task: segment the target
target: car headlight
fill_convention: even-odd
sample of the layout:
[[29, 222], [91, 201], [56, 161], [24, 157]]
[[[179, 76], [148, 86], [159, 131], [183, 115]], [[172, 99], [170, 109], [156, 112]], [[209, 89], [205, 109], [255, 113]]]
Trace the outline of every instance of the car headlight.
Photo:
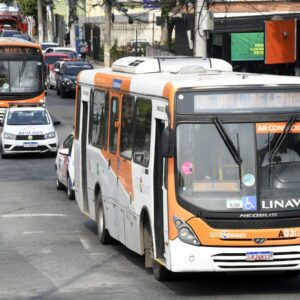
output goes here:
[[55, 138], [55, 131], [45, 134], [44, 138], [45, 136], [45, 139]]
[[193, 245], [198, 246], [200, 245], [200, 241], [199, 240], [195, 234], [190, 226], [185, 222], [178, 218], [178, 217], [175, 216], [173, 217], [174, 223], [178, 231], [178, 236], [180, 240], [184, 242]]
[[72, 81], [68, 79], [65, 79], [63, 82], [64, 85], [68, 85], [72, 84]]
[[16, 139], [16, 135], [6, 132], [4, 132], [4, 138], [7, 139], [15, 140]]

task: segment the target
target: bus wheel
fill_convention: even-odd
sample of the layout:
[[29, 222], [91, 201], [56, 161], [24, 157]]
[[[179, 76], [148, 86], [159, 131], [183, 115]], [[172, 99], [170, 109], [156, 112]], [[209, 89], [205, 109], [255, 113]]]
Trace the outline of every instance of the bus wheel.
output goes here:
[[99, 191], [97, 198], [97, 203], [99, 204], [98, 211], [97, 222], [98, 236], [100, 241], [103, 245], [112, 243], [112, 239], [107, 229], [106, 228], [105, 222], [105, 218], [103, 206], [102, 197], [100, 192]]
[[149, 223], [147, 222], [144, 227], [144, 243], [145, 263], [145, 267], [148, 268], [152, 268], [155, 279], [159, 281], [166, 281], [170, 279], [171, 272], [167, 270], [164, 266], [157, 262], [154, 258], [153, 239]]
[[69, 200], [74, 200], [75, 198], [75, 193], [73, 189], [72, 188], [72, 182], [68, 173], [67, 180], [67, 195]]

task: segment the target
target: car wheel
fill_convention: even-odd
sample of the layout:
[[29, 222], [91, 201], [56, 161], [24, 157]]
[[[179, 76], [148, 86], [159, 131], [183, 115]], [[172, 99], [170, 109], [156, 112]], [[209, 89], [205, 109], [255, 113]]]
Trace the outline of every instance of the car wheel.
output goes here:
[[58, 84], [57, 82], [56, 89], [56, 94], [59, 95], [60, 95], [60, 89], [58, 85]]
[[8, 157], [9, 156], [1, 151], [1, 159], [7, 159]]
[[74, 200], [75, 198], [75, 193], [73, 189], [72, 188], [72, 182], [68, 173], [67, 182], [67, 195], [69, 200]]
[[65, 187], [64, 186], [60, 181], [58, 177], [58, 174], [56, 174], [56, 186], [57, 190], [63, 190]]
[[60, 90], [61, 98], [65, 98], [66, 97], [66, 93], [62, 88], [61, 86]]

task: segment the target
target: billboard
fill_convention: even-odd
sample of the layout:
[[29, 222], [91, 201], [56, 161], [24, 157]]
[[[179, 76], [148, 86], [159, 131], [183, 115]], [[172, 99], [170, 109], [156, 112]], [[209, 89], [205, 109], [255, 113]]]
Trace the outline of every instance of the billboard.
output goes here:
[[231, 33], [231, 61], [245, 61], [264, 60], [264, 32], [250, 32], [248, 33]]

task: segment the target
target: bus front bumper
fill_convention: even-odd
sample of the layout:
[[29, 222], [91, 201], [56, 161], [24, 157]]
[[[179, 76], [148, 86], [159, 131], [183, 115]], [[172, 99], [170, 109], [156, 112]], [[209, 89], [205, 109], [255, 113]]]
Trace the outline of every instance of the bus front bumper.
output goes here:
[[[169, 242], [170, 258], [170, 270], [174, 272], [242, 272], [265, 271], [277, 271], [300, 270], [300, 245], [269, 247], [217, 247], [195, 246], [184, 243], [178, 238]], [[263, 253], [263, 257], [273, 258], [270, 260], [250, 261], [245, 258], [248, 257], [262, 255], [258, 253]]]

